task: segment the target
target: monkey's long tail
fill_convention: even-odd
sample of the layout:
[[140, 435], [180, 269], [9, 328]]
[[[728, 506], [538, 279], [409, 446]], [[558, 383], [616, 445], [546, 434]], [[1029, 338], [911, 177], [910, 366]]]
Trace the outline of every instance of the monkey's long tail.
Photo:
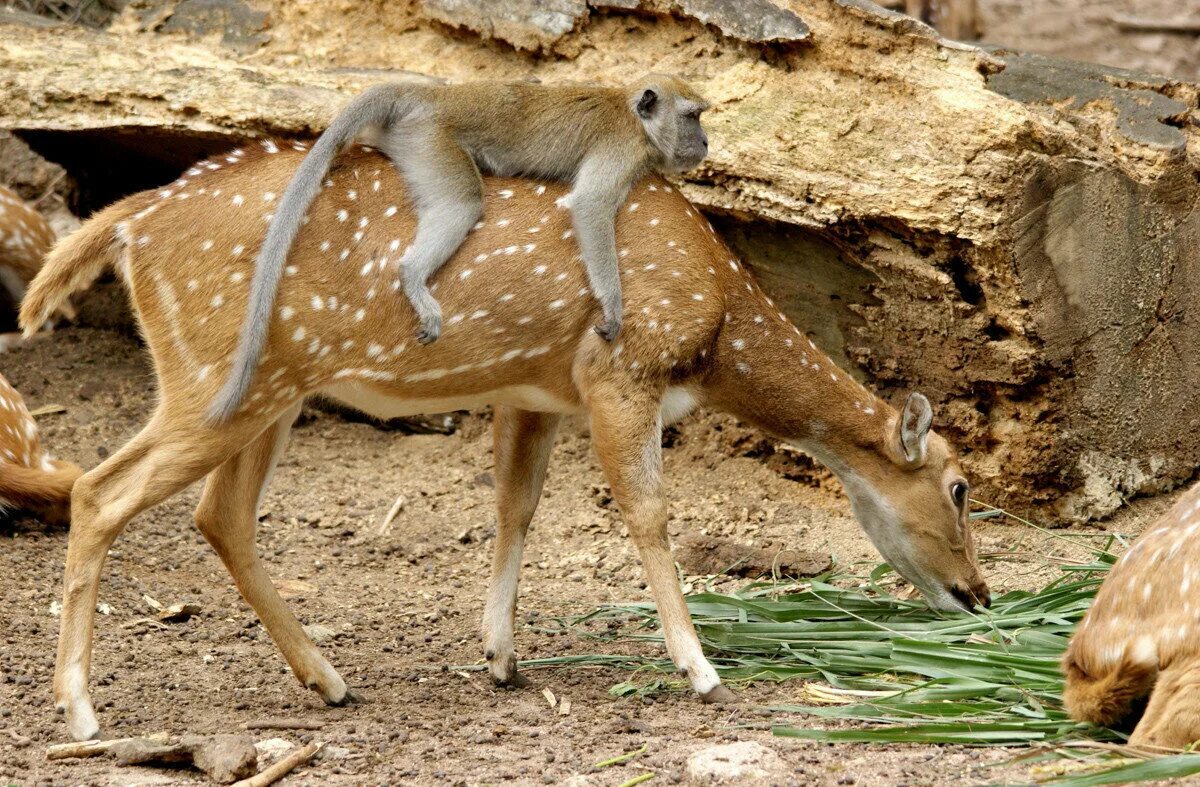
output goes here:
[[287, 257], [309, 208], [319, 192], [332, 162], [339, 152], [367, 126], [386, 127], [394, 122], [402, 108], [399, 103], [400, 85], [381, 85], [369, 89], [352, 100], [318, 139], [304, 159], [284, 193], [257, 258], [251, 284], [247, 311], [229, 375], [209, 409], [208, 416], [214, 424], [228, 421], [238, 409], [253, 381], [267, 337], [279, 283]]

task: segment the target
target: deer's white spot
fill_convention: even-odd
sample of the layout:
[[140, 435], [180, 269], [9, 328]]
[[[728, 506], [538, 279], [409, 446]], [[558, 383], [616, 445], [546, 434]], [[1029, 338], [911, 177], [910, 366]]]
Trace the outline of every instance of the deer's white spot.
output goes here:
[[237, 194], [232, 197], [232, 204], [236, 206], [241, 206], [244, 202], [244, 198], [241, 194]]
[[293, 308], [289, 306], [284, 306], [280, 308], [279, 313], [282, 320], [289, 320], [293, 316], [295, 312]]
[[548, 305], [549, 309], [554, 310], [560, 309], [565, 305], [565, 301], [561, 299], [558, 299], [553, 301]]
[[349, 217], [348, 211], [344, 209], [340, 209], [336, 215], [338, 221], [343, 222], [347, 221]]

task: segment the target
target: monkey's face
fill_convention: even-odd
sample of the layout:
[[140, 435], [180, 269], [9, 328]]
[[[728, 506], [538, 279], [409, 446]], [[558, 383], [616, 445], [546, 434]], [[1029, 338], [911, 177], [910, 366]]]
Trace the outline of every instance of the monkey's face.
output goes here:
[[652, 145], [658, 151], [660, 169], [671, 172], [684, 172], [702, 163], [708, 152], [708, 138], [700, 123], [701, 114], [709, 107], [708, 103], [680, 80], [668, 77], [647, 80], [637, 88], [635, 110]]

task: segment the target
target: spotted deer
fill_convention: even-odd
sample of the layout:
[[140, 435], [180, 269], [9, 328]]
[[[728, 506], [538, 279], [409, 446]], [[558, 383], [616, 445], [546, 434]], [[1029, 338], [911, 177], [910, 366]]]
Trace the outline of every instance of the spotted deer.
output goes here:
[[1070, 643], [1062, 662], [1066, 678], [1064, 702], [1071, 717], [1108, 727], [1133, 720], [1144, 704], [1144, 710], [1130, 737], [1130, 744], [1182, 748], [1200, 740], [1200, 598], [1191, 593], [1193, 583], [1200, 589], [1200, 487], [1200, 483], [1187, 492], [1172, 509], [1141, 535], [1110, 571]]
[[44, 450], [39, 438], [38, 428], [21, 395], [0, 374], [0, 514], [15, 509], [28, 511], [53, 524], [65, 524], [68, 520], [71, 488], [83, 471], [74, 464], [54, 459]]
[[[9, 188], [0, 185], [0, 285], [8, 294], [14, 305], [19, 304], [30, 281], [34, 278], [41, 266], [44, 258], [55, 240], [55, 233], [44, 217]], [[19, 333], [0, 333], [0, 352], [23, 343], [23, 339]], [[65, 317], [74, 318], [74, 311], [69, 301], [64, 301], [58, 309]]]
[[483, 623], [484, 652], [494, 681], [517, 684], [513, 622], [523, 541], [536, 507], [559, 421], [567, 414], [587, 413], [598, 457], [637, 549], [662, 619], [667, 652], [698, 694], [708, 702], [733, 699], [703, 654], [681, 593], [668, 542], [660, 445], [663, 425], [703, 404], [726, 410], [814, 454], [838, 474], [867, 533], [891, 564], [940, 608], [957, 611], [990, 600], [967, 525], [967, 486], [953, 450], [931, 428], [929, 401], [914, 393], [898, 413], [834, 365], [772, 303], [689, 203], [664, 180], [649, 179], [635, 186], [615, 222], [627, 304], [624, 333], [610, 344], [590, 330], [599, 317], [573, 235], [563, 185], [514, 179], [487, 179], [485, 213], [454, 258], [433, 278], [447, 317], [440, 341], [424, 347], [414, 341], [415, 317], [402, 296], [398, 262], [413, 234], [414, 218], [397, 173], [378, 152], [356, 146], [339, 157], [296, 240], [284, 274], [263, 360], [244, 404], [231, 421], [214, 426], [205, 415], [236, 345], [253, 261], [275, 205], [307, 146], [266, 140], [201, 163], [161, 190], [133, 195], [99, 213], [54, 249], [23, 303], [21, 324], [32, 330], [65, 298], [112, 265], [123, 276], [154, 362], [161, 402], [138, 436], [75, 484], [54, 695], [75, 739], [99, 732], [87, 687], [97, 586], [106, 552], [131, 517], [208, 475], [195, 520], [301, 681], [334, 706], [354, 697], [281, 600], [255, 552], [256, 508], [305, 395], [316, 393], [382, 418], [493, 405], [499, 525]]

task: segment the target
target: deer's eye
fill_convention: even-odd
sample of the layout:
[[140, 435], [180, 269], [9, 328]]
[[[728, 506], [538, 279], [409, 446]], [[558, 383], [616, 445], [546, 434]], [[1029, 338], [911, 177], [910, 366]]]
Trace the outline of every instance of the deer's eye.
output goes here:
[[966, 482], [958, 481], [950, 486], [950, 493], [953, 501], [958, 508], [963, 509], [967, 502], [969, 488]]

